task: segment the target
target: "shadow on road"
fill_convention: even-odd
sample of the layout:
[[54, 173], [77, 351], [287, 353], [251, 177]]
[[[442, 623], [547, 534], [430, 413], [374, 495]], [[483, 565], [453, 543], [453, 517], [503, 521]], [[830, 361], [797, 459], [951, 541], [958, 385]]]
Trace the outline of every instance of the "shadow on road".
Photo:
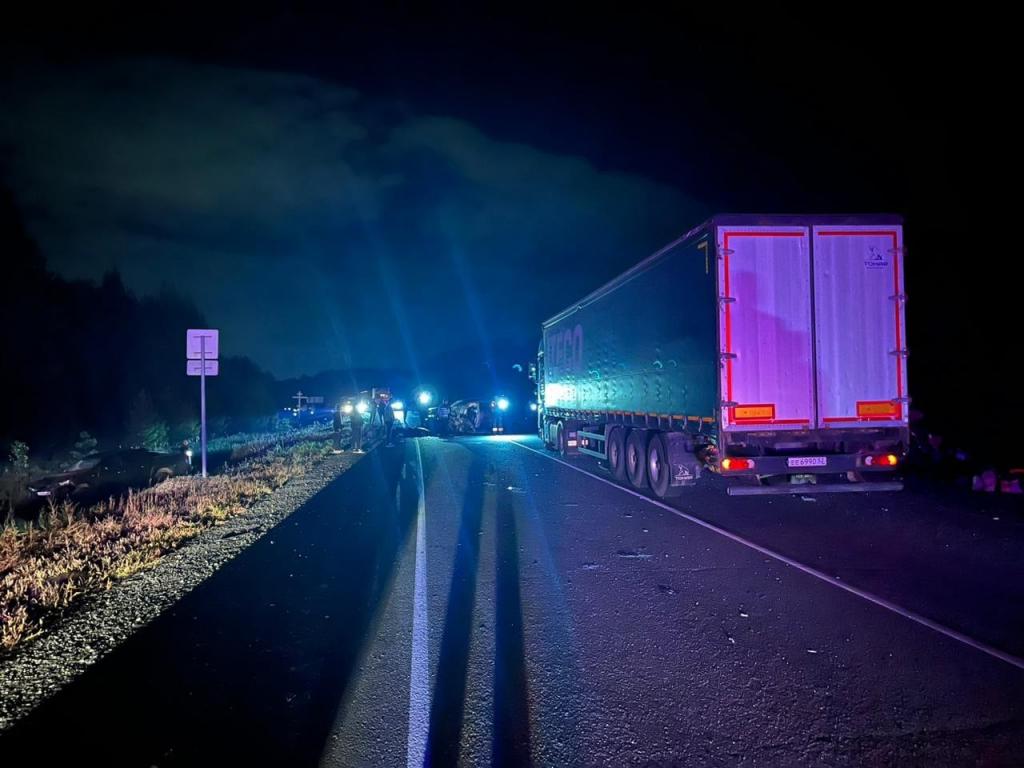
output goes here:
[[[352, 680], [377, 609], [389, 586], [416, 515], [417, 493], [415, 477], [402, 478], [402, 448], [372, 453], [165, 613], [0, 738], [0, 751], [7, 759], [24, 753], [43, 763], [122, 765], [315, 765]], [[395, 504], [399, 483], [401, 504]]]
[[430, 714], [430, 721], [425, 763], [429, 766], [457, 765], [463, 724], [468, 661], [479, 557], [484, 488], [485, 459], [475, 453], [468, 474], [459, 530], [456, 557], [449, 592], [435, 685]]
[[520, 552], [515, 511], [511, 491], [502, 485], [498, 494], [496, 532], [496, 609], [495, 630], [496, 636], [494, 690], [494, 733], [492, 747], [492, 764], [496, 766], [531, 766], [531, 750], [530, 717], [523, 629], [523, 620], [520, 581]]

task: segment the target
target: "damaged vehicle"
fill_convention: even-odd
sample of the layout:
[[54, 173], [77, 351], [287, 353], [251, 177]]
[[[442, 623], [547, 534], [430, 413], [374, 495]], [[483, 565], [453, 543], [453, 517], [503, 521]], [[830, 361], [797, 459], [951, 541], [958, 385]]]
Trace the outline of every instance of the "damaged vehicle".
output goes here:
[[46, 475], [30, 480], [28, 488], [28, 497], [36, 506], [47, 502], [58, 503], [62, 501], [89, 502], [128, 490], [153, 486], [171, 477], [190, 474], [191, 470], [189, 458], [185, 453], [163, 453], [142, 449], [123, 449], [92, 454], [76, 462], [63, 472]]

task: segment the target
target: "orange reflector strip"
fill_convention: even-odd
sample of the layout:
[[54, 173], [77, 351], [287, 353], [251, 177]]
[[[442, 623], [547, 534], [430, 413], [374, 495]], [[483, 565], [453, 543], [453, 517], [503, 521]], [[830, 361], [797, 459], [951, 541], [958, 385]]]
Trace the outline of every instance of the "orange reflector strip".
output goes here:
[[887, 417], [896, 418], [898, 414], [897, 404], [886, 401], [859, 401], [857, 404], [857, 416], [861, 418], [870, 418]]
[[775, 418], [775, 404], [761, 404], [759, 405], [742, 405], [734, 407], [734, 418], [737, 420], [770, 420]]

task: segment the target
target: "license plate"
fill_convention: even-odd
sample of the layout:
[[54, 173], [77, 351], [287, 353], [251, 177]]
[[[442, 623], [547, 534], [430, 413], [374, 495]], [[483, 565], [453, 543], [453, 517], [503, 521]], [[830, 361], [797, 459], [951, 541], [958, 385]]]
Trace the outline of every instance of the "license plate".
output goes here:
[[787, 460], [788, 467], [820, 467], [827, 466], [827, 457], [821, 456], [819, 457], [792, 457]]

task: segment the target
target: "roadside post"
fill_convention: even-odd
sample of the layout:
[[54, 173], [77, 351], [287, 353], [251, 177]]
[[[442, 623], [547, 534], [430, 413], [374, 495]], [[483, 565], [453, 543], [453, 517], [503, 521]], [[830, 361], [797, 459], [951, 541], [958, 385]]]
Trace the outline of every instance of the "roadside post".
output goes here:
[[206, 377], [219, 375], [219, 331], [215, 329], [188, 329], [186, 343], [186, 375], [200, 377], [201, 425], [201, 455], [202, 477], [207, 478], [207, 440], [206, 417]]

